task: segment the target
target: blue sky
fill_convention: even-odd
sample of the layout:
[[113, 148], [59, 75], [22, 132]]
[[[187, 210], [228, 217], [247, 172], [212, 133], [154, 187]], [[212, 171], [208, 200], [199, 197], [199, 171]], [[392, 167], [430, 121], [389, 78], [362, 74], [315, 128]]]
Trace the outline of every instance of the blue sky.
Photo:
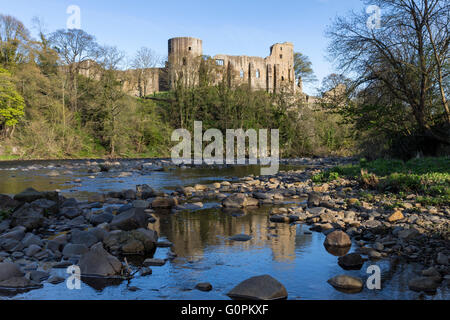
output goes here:
[[[324, 35], [324, 31], [336, 15], [341, 15], [351, 10], [361, 10], [364, 6], [361, 0], [298, 0], [294, 1], [238, 0], [215, 1], [195, 0], [188, 1], [170, 0], [161, 1], [149, 0], [108, 1], [102, 0], [41, 0], [37, 1], [25, 0], [0, 0], [0, 13], [13, 15], [20, 20], [31, 30], [31, 20], [36, 16], [42, 19], [48, 32], [65, 27], [69, 16], [66, 12], [68, 5], [78, 5], [81, 10], [81, 28], [95, 36], [100, 44], [114, 45], [131, 56], [142, 46], [150, 47], [160, 55], [167, 55], [167, 40], [172, 37], [181, 36], [190, 36], [203, 39], [204, 54], [213, 55], [220, 53], [234, 55], [267, 56], [271, 45], [275, 43], [289, 41], [294, 43], [295, 49], [309, 56], [319, 80], [334, 71], [332, 64], [325, 58], [328, 41]], [[315, 94], [314, 85], [305, 87], [306, 93]]]

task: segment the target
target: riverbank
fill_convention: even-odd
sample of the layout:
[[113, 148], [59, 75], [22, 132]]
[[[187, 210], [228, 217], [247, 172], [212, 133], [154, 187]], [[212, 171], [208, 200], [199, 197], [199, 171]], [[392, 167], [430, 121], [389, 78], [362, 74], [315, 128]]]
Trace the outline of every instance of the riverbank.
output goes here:
[[[442, 200], [432, 205], [421, 202], [421, 192], [436, 190], [448, 192], [447, 178], [436, 180], [438, 190], [431, 185], [424, 189], [390, 192], [368, 182], [378, 180], [369, 174], [379, 174], [378, 184], [397, 170], [395, 165], [359, 162], [349, 158], [304, 159], [281, 160], [284, 165], [293, 165], [272, 176], [259, 176], [259, 170], [252, 170], [253, 174], [205, 183], [196, 183], [178, 179], [173, 188], [153, 188], [143, 183], [124, 190], [90, 193], [86, 200], [76, 200], [53, 190], [39, 191], [30, 189], [10, 196], [2, 196], [1, 207], [0, 236], [2, 276], [0, 285], [4, 290], [25, 291], [48, 285], [57, 285], [66, 280], [53, 271], [74, 264], [79, 265], [83, 275], [97, 277], [86, 281], [96, 288], [105, 288], [104, 277], [122, 281], [138, 276], [144, 279], [150, 276], [151, 269], [174, 263], [181, 252], [179, 248], [186, 246], [182, 230], [186, 228], [192, 233], [189, 212], [203, 215], [203, 211], [214, 210], [213, 216], [229, 217], [231, 225], [254, 212], [259, 212], [257, 229], [263, 225], [274, 232], [273, 240], [282, 229], [291, 234], [298, 226], [303, 230], [301, 238], [310, 236], [311, 232], [321, 234], [329, 242], [340, 230], [346, 235], [338, 238], [345, 243], [316, 249], [338, 257], [335, 269], [342, 270], [335, 276], [348, 276], [348, 268], [362, 270], [363, 265], [390, 263], [391, 268], [400, 265], [414, 265], [414, 272], [407, 282], [407, 290], [431, 293], [445, 290], [449, 282], [449, 204]], [[74, 183], [81, 185], [90, 183], [95, 187], [105, 175], [139, 182], [138, 175], [146, 179], [174, 170], [195, 170], [186, 166], [175, 166], [168, 160], [161, 159], [156, 161], [85, 161], [39, 164], [21, 164], [7, 171], [14, 175], [23, 170], [29, 173], [45, 169], [45, 176], [54, 177], [77, 169], [85, 172], [85, 178], [74, 178]], [[429, 175], [434, 169], [446, 176], [447, 164], [446, 159], [416, 161], [421, 174]], [[243, 233], [236, 229], [229, 234], [234, 242], [251, 243], [257, 235], [252, 228]], [[173, 226], [183, 226], [171, 240], [159, 237], [165, 232], [163, 227], [169, 217], [174, 217]], [[286, 238], [286, 242], [273, 253], [278, 255], [298, 239]], [[364, 282], [364, 276], [357, 275], [356, 286]], [[332, 279], [319, 279], [319, 286], [330, 286], [324, 282]], [[350, 174], [360, 172], [362, 168], [369, 171], [359, 176]], [[211, 228], [202, 231], [216, 236]], [[215, 167], [220, 172], [230, 166]], [[383, 176], [380, 167], [389, 168]], [[289, 283], [284, 283], [289, 292]], [[407, 163], [405, 170], [411, 170]], [[196, 267], [196, 263], [187, 264]]]

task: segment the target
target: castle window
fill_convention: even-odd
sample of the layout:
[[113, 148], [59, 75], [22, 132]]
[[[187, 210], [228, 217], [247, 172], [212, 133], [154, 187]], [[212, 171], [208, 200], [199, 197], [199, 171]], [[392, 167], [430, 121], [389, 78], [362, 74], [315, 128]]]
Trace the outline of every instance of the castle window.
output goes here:
[[219, 66], [224, 66], [224, 60], [222, 59], [216, 59], [216, 65]]
[[192, 49], [192, 47], [189, 47], [188, 50], [191, 51]]
[[280, 53], [280, 59], [284, 58], [283, 57], [282, 53], [281, 55]]
[[281, 80], [284, 81], [284, 76], [283, 77], [282, 75]]
[[183, 59], [183, 65], [186, 66], [187, 65], [187, 61], [185, 57]]
[[244, 78], [244, 70], [241, 69], [240, 72], [240, 78]]
[[256, 78], [260, 78], [260, 71], [258, 68], [256, 71]]

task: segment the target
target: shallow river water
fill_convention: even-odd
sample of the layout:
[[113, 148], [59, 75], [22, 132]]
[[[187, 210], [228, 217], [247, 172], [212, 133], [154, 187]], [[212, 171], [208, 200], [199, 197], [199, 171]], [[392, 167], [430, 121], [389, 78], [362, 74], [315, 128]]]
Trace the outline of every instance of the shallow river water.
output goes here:
[[[328, 284], [327, 280], [339, 274], [359, 276], [365, 281], [370, 275], [366, 273], [367, 267], [374, 262], [366, 262], [360, 271], [344, 271], [337, 263], [337, 257], [327, 252], [323, 245], [325, 237], [322, 233], [310, 232], [306, 224], [277, 224], [269, 221], [269, 206], [264, 206], [237, 216], [222, 211], [216, 202], [205, 203], [205, 209], [174, 214], [154, 214], [158, 219], [153, 228], [157, 231], [161, 240], [170, 240], [173, 244], [172, 250], [178, 256], [161, 267], [151, 267], [154, 274], [144, 277], [137, 275], [131, 280], [106, 285], [101, 283], [84, 281], [80, 290], [69, 290], [65, 283], [54, 285], [44, 282], [44, 288], [2, 298], [15, 299], [198, 299], [229, 299], [225, 294], [241, 281], [256, 275], [269, 274], [285, 286], [291, 299], [449, 299], [449, 292], [438, 291], [434, 296], [422, 296], [409, 290], [407, 284], [410, 276], [420, 271], [420, 266], [410, 265], [392, 265], [388, 259], [375, 262], [382, 269], [382, 290], [369, 290], [366, 285], [362, 292], [353, 294], [339, 292]], [[117, 172], [101, 173], [92, 178], [85, 168], [76, 162], [53, 162], [0, 162], [0, 194], [15, 194], [30, 186], [40, 191], [59, 189], [64, 196], [85, 200], [93, 193], [115, 190], [132, 189], [139, 184], [147, 184], [156, 189], [169, 191], [179, 186], [235, 179], [250, 174], [259, 174], [259, 167], [245, 166], [220, 169], [178, 169], [153, 172], [144, 175], [133, 171], [130, 176], [118, 177]], [[242, 233], [252, 235], [252, 240], [245, 242], [230, 241], [228, 237]], [[214, 286], [212, 291], [204, 292], [194, 289], [198, 282], [209, 282]], [[166, 258], [169, 248], [157, 248], [154, 258]], [[68, 277], [64, 269], [52, 269], [52, 274]], [[137, 268], [140, 262], [130, 259], [131, 268]], [[58, 171], [59, 176], [49, 176], [50, 171]], [[130, 291], [129, 287], [139, 287], [138, 291]], [[350, 253], [357, 247], [352, 246]], [[78, 178], [82, 182], [74, 182]]]

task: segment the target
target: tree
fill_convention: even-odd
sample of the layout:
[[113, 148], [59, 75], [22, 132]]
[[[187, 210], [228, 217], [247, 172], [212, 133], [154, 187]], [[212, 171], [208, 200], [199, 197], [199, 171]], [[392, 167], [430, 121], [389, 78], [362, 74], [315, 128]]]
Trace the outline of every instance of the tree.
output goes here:
[[29, 40], [29, 32], [21, 22], [12, 16], [0, 14], [0, 63], [5, 67], [9, 69], [13, 68], [17, 64], [23, 62], [27, 56], [27, 44]]
[[99, 52], [99, 47], [95, 40], [95, 37], [82, 30], [76, 29], [61, 29], [51, 34], [49, 41], [53, 45], [54, 49], [58, 52], [62, 60], [64, 69], [65, 69], [68, 76], [68, 89], [70, 96], [70, 100], [72, 108], [76, 113], [78, 110], [78, 77], [82, 70], [88, 71], [92, 64], [98, 56]]
[[139, 96], [142, 97], [146, 96], [148, 93], [149, 80], [151, 73], [151, 69], [156, 67], [161, 64], [161, 58], [152, 50], [145, 47], [141, 47], [137, 52], [132, 62], [132, 66], [135, 70], [137, 76], [138, 82]]
[[294, 55], [294, 68], [296, 79], [300, 79], [304, 82], [313, 82], [317, 80], [317, 79], [312, 68], [312, 64], [308, 57], [305, 55], [299, 52], [295, 52]]
[[25, 105], [23, 97], [16, 91], [15, 86], [12, 80], [11, 75], [7, 70], [0, 68], [0, 129], [3, 133], [4, 137], [8, 135], [12, 136], [15, 126], [24, 115], [24, 107]]
[[[408, 133], [423, 138], [427, 145], [430, 140], [447, 145], [450, 145], [450, 115], [445, 95], [449, 92], [448, 72], [449, 54], [448, 48], [450, 39], [448, 31], [450, 6], [450, 1], [430, 0], [371, 0], [365, 1], [367, 5], [378, 5], [382, 10], [381, 27], [377, 29], [367, 27], [367, 14], [363, 11], [359, 13], [352, 12], [348, 17], [338, 17], [327, 32], [331, 40], [329, 48], [331, 57], [337, 62], [337, 66], [343, 73], [356, 75], [354, 79], [354, 88], [362, 91], [360, 98], [364, 97], [380, 114], [380, 118], [385, 118], [395, 105], [406, 115], [410, 113], [415, 122], [416, 128]], [[388, 95], [392, 99], [381, 99], [381, 94]], [[355, 115], [362, 115], [361, 110], [355, 108]], [[390, 104], [388, 108], [380, 106], [381, 102]], [[359, 104], [364, 108], [364, 102]]]

